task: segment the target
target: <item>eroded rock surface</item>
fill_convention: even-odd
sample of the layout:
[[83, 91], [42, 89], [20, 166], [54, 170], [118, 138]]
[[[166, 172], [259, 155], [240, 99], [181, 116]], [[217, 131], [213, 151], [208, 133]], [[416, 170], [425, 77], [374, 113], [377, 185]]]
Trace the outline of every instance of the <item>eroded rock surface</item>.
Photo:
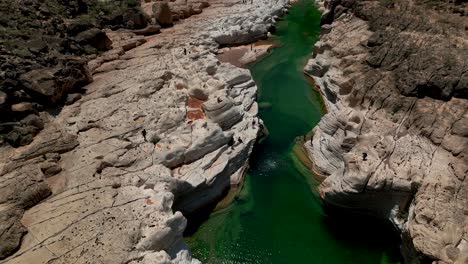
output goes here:
[[303, 70], [312, 77], [323, 95], [328, 112], [313, 131], [313, 137], [305, 146], [314, 164], [314, 171], [326, 178], [320, 186], [321, 197], [330, 205], [361, 210], [391, 220], [402, 233], [403, 243], [403, 254], [407, 263], [466, 263], [468, 259], [468, 140], [467, 136], [468, 112], [468, 74], [468, 36], [466, 32], [467, 19], [458, 12], [446, 12], [456, 7], [464, 11], [467, 3], [450, 4], [442, 3], [443, 9], [433, 9], [424, 1], [319, 1], [323, 10], [321, 39], [316, 43], [313, 57]]
[[[260, 128], [261, 120], [257, 119], [256, 87], [248, 70], [238, 68], [228, 63], [220, 63], [216, 57], [218, 46], [216, 39], [237, 26], [234, 21], [253, 21], [249, 25], [236, 33], [254, 38], [266, 34], [273, 21], [272, 17], [284, 9], [287, 2], [256, 1], [253, 5], [228, 1], [210, 2], [211, 7], [202, 14], [183, 21], [155, 36], [147, 37], [137, 32], [105, 30], [106, 34], [112, 41], [112, 48], [88, 64], [94, 81], [82, 89], [86, 92], [81, 95], [70, 95], [62, 111], [55, 116], [42, 112], [37, 113], [44, 122], [40, 125], [35, 117], [29, 117], [27, 124], [44, 127], [29, 145], [16, 148], [3, 144], [0, 154], [0, 263], [198, 263], [192, 259], [181, 236], [187, 222], [182, 213], [190, 213], [219, 198], [232, 182], [238, 182], [243, 172]], [[250, 33], [255, 21], [262, 25], [260, 30]]]
[[68, 93], [79, 93], [81, 87], [93, 81], [86, 65], [90, 58], [101, 52], [111, 49], [111, 42], [103, 29], [107, 28], [114, 29], [122, 28], [133, 29], [142, 29], [147, 25], [148, 19], [143, 13], [136, 1], [67, 0], [0, 0], [0, 23], [1, 27], [0, 36], [0, 145], [7, 144], [17, 147], [29, 144], [42, 127], [31, 127], [25, 124], [25, 117], [46, 110], [53, 111], [62, 106]]

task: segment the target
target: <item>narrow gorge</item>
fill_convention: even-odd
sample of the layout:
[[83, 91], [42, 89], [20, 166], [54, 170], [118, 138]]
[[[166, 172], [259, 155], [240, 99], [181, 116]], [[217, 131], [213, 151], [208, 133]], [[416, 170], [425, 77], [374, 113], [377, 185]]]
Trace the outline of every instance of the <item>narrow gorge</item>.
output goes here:
[[275, 46], [269, 55], [248, 67], [258, 87], [259, 117], [263, 120], [269, 134], [255, 146], [244, 185], [240, 194], [230, 205], [218, 208], [195, 234], [188, 236], [187, 241], [191, 248], [193, 256], [205, 263], [337, 263], [384, 264], [399, 263], [398, 236], [392, 232], [391, 226], [379, 221], [354, 220], [350, 217], [343, 219], [329, 218], [322, 209], [320, 200], [315, 193], [318, 183], [300, 160], [301, 139], [319, 122], [324, 110], [320, 93], [314, 90], [308, 78], [301, 72], [313, 49], [313, 45], [319, 38], [321, 14], [311, 0], [301, 0], [294, 4], [287, 15], [277, 23], [276, 35], [269, 39]]
[[201, 0], [0, 0], [0, 264], [59, 263], [191, 264], [204, 263], [356, 263], [468, 264], [468, 59], [468, 1], [460, 0]]

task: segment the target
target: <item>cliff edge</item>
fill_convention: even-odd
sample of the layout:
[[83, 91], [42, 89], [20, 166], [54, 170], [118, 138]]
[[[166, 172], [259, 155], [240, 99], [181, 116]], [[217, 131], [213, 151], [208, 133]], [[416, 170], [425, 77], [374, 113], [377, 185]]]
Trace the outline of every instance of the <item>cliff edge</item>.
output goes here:
[[468, 66], [467, 2], [463, 1], [332, 0], [318, 2], [323, 12], [321, 39], [315, 45], [314, 53], [303, 71], [314, 79], [316, 85], [323, 95], [328, 112], [314, 129], [312, 139], [304, 145], [312, 161], [315, 173], [326, 178], [319, 187], [320, 195], [328, 206], [351, 209], [391, 220], [402, 234], [402, 252], [406, 263], [467, 263], [468, 259]]

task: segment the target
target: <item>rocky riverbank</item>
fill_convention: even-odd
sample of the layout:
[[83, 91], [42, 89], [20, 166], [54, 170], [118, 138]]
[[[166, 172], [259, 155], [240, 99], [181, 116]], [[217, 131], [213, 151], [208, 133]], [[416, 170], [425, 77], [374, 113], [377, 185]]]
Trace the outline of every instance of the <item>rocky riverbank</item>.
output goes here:
[[468, 64], [467, 5], [466, 1], [390, 1], [328, 0], [318, 2], [323, 11], [321, 40], [316, 43], [314, 53], [304, 69], [305, 73], [311, 76], [322, 93], [329, 111], [314, 130], [312, 139], [304, 145], [313, 163], [313, 171], [326, 178], [319, 187], [320, 195], [328, 205], [372, 214], [392, 221], [401, 233], [403, 243], [402, 252], [406, 263], [466, 263], [468, 259], [468, 112]]
[[[111, 49], [87, 63], [94, 82], [81, 88], [83, 93], [69, 96], [68, 102], [58, 114], [37, 110], [35, 114], [43, 123], [43, 128], [34, 138], [18, 147], [2, 144], [0, 152], [0, 253], [1, 263], [194, 263], [182, 238], [186, 223], [184, 216], [221, 197], [231, 184], [237, 184], [241, 179], [262, 122], [257, 118], [256, 87], [248, 71], [217, 60], [218, 45], [238, 45], [264, 38], [275, 22], [275, 16], [282, 16], [289, 1], [258, 1], [248, 2], [224, 0], [220, 1], [172, 3], [146, 1], [142, 5], [148, 16], [153, 16], [153, 23], [162, 25], [161, 33], [153, 36], [145, 36], [149, 29], [127, 30], [107, 28], [103, 30], [112, 44]], [[175, 21], [193, 14], [198, 14], [180, 22]], [[173, 12], [176, 4], [181, 12]]]

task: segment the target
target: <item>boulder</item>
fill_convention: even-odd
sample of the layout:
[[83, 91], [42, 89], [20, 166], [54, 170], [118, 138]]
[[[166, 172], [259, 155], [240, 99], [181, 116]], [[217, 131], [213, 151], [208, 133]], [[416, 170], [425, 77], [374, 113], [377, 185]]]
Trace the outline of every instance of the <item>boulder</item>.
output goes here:
[[141, 29], [146, 27], [150, 18], [143, 12], [139, 8], [136, 8], [132, 9], [128, 9], [123, 15], [123, 19], [125, 23], [124, 27], [128, 28]]
[[73, 19], [67, 27], [67, 31], [71, 36], [75, 36], [81, 32], [88, 30], [94, 27], [94, 26], [91, 22], [81, 19]]
[[114, 30], [121, 28], [134, 29], [140, 29], [146, 27], [148, 23], [149, 19], [147, 15], [138, 8], [129, 8], [123, 10], [112, 12], [111, 14], [107, 15], [98, 16], [98, 22], [101, 27], [105, 27]]
[[39, 38], [37, 38], [27, 42], [26, 45], [28, 47], [29, 51], [35, 54], [37, 54], [43, 52], [47, 52], [48, 47], [47, 43], [43, 40]]
[[105, 33], [106, 32], [104, 32], [97, 28], [92, 28], [90, 29], [82, 32], [78, 34], [75, 38], [76, 41], [82, 45], [89, 45], [95, 48], [100, 51], [104, 51], [108, 50], [112, 48], [112, 43]]
[[29, 89], [42, 95], [49, 97], [54, 97], [58, 93], [53, 72], [47, 69], [36, 69], [38, 70], [33, 70], [26, 73], [20, 76], [20, 79], [24, 86]]
[[153, 14], [157, 22], [162, 26], [171, 26], [173, 23], [173, 19], [171, 10], [167, 2], [157, 2], [153, 4], [152, 8]]
[[11, 110], [14, 112], [23, 112], [30, 111], [34, 108], [33, 107], [32, 103], [27, 102], [23, 102], [21, 103], [14, 104], [11, 106]]
[[14, 126], [11, 130], [11, 131], [6, 134], [5, 137], [6, 142], [15, 147], [17, 147], [27, 145], [32, 142], [33, 138], [40, 130], [40, 129], [34, 126], [28, 125], [26, 126]]
[[43, 129], [44, 127], [44, 123], [43, 121], [38, 115], [34, 114], [30, 114], [20, 122], [26, 126], [31, 126], [35, 127], [39, 129]]
[[62, 171], [62, 169], [57, 163], [53, 162], [43, 162], [40, 167], [42, 172], [46, 178], [57, 174]]
[[69, 59], [67, 66], [54, 69], [50, 69], [44, 68], [32, 70], [20, 76], [20, 82], [26, 89], [36, 95], [39, 95], [38, 99], [51, 103], [57, 103], [70, 91], [77, 87], [84, 85], [93, 80], [85, 63], [81, 61]]

